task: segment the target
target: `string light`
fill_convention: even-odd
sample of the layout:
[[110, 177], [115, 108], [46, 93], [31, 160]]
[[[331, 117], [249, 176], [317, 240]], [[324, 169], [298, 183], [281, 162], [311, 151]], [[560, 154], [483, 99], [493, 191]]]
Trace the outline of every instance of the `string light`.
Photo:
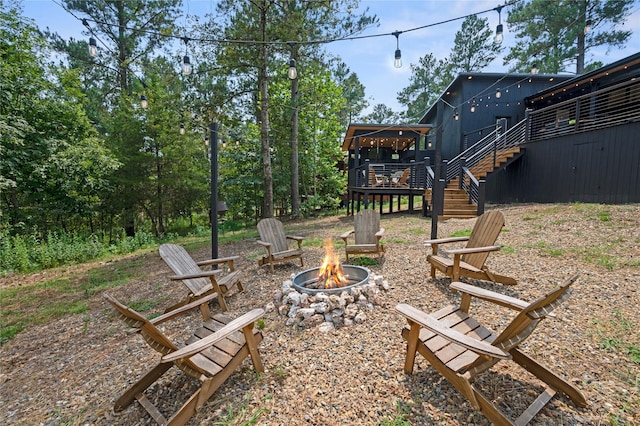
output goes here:
[[503, 26], [501, 23], [501, 11], [503, 6], [499, 6], [494, 9], [498, 12], [499, 16], [499, 22], [496, 28], [495, 43], [500, 44], [502, 43], [503, 39]]
[[185, 128], [184, 123], [180, 123], [180, 127], [179, 131], [180, 135], [184, 135], [185, 133]]
[[189, 56], [187, 54], [187, 50], [189, 38], [187, 37], [183, 37], [183, 40], [185, 44], [185, 55], [183, 59], [182, 71], [184, 75], [190, 75], [192, 72], [192, 67], [191, 65]]
[[288, 76], [290, 80], [294, 80], [297, 78], [297, 74], [296, 61], [294, 58], [294, 48], [296, 43], [294, 42], [289, 42], [288, 44], [290, 45], [291, 49], [291, 56], [289, 62]]
[[97, 55], [97, 46], [96, 39], [92, 37], [90, 37], [89, 41], [89, 45], [88, 47], [90, 56], [92, 57], [96, 57]]
[[531, 74], [538, 74], [539, 70], [536, 63], [535, 62], [532, 66], [531, 70]]
[[496, 98], [500, 98], [501, 96], [501, 92], [500, 88], [497, 88], [496, 91], [495, 96]]
[[396, 37], [397, 45], [395, 52], [394, 59], [394, 67], [397, 68], [402, 68], [401, 51], [399, 47], [399, 35], [403, 32], [399, 31], [396, 31], [391, 34]]
[[143, 93], [140, 97], [140, 105], [143, 109], [147, 109], [148, 107], [148, 102], [146, 97]]

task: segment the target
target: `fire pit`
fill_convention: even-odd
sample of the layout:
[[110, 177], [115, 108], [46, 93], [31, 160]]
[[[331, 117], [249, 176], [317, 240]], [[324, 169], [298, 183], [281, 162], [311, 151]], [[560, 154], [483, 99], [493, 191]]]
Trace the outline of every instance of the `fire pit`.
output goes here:
[[339, 293], [350, 288], [366, 284], [369, 279], [369, 270], [360, 266], [352, 265], [341, 265], [343, 279], [338, 284], [326, 285], [328, 278], [324, 278], [321, 272], [322, 268], [312, 268], [299, 273], [294, 276], [292, 282], [294, 288], [301, 292], [309, 294], [326, 293]]

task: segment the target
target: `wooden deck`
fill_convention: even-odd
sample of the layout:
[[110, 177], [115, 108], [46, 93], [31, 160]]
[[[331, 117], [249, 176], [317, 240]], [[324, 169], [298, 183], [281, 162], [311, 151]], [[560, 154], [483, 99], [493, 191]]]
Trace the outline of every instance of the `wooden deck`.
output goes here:
[[381, 186], [352, 186], [348, 187], [347, 210], [347, 215], [352, 215], [358, 212], [363, 208], [365, 209], [370, 208], [369, 204], [373, 204], [372, 208], [375, 209], [377, 204], [380, 214], [386, 213], [382, 210], [385, 202], [388, 202], [387, 209], [389, 213], [393, 213], [395, 206], [396, 212], [401, 210], [401, 201], [403, 196], [408, 198], [408, 212], [422, 212], [422, 208], [423, 202], [416, 203], [414, 197], [418, 196], [424, 198], [424, 188], [398, 187], [386, 185]]

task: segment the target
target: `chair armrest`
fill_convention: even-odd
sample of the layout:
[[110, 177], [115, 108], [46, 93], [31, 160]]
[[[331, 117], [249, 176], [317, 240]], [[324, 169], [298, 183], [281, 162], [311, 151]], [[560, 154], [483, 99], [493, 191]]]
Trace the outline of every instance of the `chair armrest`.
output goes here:
[[519, 311], [527, 307], [529, 303], [519, 299], [489, 290], [485, 289], [461, 282], [451, 282], [450, 288], [480, 299], [494, 303], [498, 305]]
[[378, 239], [382, 237], [385, 231], [385, 228], [380, 228], [379, 231], [376, 232], [375, 235]]
[[206, 337], [162, 357], [160, 362], [172, 362], [176, 360], [189, 357], [199, 352], [222, 340], [231, 334], [251, 324], [264, 315], [264, 309], [257, 308], [232, 321], [216, 332]]
[[240, 260], [240, 256], [230, 256], [228, 257], [218, 258], [214, 259], [210, 259], [197, 262], [195, 263], [199, 266], [205, 266], [217, 264], [217, 265], [225, 263], [229, 263], [231, 266], [235, 260], [236, 261]]
[[206, 271], [202, 271], [199, 273], [180, 275], [178, 275], [170, 276], [169, 279], [174, 280], [183, 280], [187, 279], [200, 278], [213, 276], [222, 273], [222, 271], [218, 269], [216, 270]]
[[449, 341], [464, 347], [478, 354], [501, 359], [511, 359], [511, 355], [499, 348], [483, 341], [477, 340], [440, 324], [436, 319], [418, 309], [406, 304], [398, 304], [395, 309], [412, 322], [416, 323]]
[[428, 247], [429, 246], [435, 244], [442, 244], [467, 241], [469, 240], [469, 237], [448, 237], [450, 238], [445, 238], [428, 240], [424, 241], [424, 246]]
[[304, 237], [288, 235], [285, 235], [286, 240], [287, 239], [296, 241], [299, 249], [301, 249]]
[[355, 233], [355, 230], [350, 230], [344, 233], [339, 236], [340, 238], [346, 241], [351, 234]]
[[159, 316], [149, 320], [152, 324], [156, 325], [167, 321], [177, 316], [187, 312], [204, 304], [205, 304], [214, 299], [217, 299], [217, 293], [212, 293], [208, 295], [198, 299], [195, 301], [175, 309], [171, 311]]
[[443, 249], [444, 252], [448, 254], [457, 255], [476, 253], [498, 251], [503, 247], [500, 245], [495, 245], [493, 246], [479, 247], [471, 248], [467, 248], [455, 249], [447, 250]]

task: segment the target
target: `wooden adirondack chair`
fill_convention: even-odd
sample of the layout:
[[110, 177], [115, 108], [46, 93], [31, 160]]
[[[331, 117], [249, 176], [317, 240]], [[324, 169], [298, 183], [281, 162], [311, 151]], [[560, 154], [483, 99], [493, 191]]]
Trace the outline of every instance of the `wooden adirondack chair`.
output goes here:
[[[234, 262], [240, 259], [239, 255], [196, 262], [181, 245], [170, 244], [164, 244], [159, 247], [160, 256], [176, 275], [168, 277], [172, 280], [181, 280], [189, 291], [187, 297], [182, 301], [170, 307], [168, 312], [204, 296], [215, 293], [220, 306], [223, 311], [228, 311], [225, 296], [233, 286], [237, 286], [239, 291], [244, 291], [240, 278], [240, 271], [235, 269]], [[221, 269], [201, 270], [201, 266], [213, 266], [211, 265], [221, 266]], [[209, 315], [207, 306], [202, 306], [203, 312], [203, 318]]]
[[[263, 309], [256, 309], [233, 320], [221, 314], [208, 318], [188, 341], [187, 345], [179, 349], [157, 326], [162, 323], [208, 302], [217, 296], [212, 294], [153, 319], [148, 320], [140, 314], [124, 305], [108, 294], [103, 295], [118, 313], [123, 321], [140, 332], [147, 343], [162, 355], [158, 363], [116, 400], [114, 411], [121, 411], [137, 400], [159, 425], [183, 425], [205, 404], [212, 395], [242, 363], [244, 359], [250, 356], [256, 371], [262, 373], [264, 369], [257, 346], [263, 339], [262, 334], [254, 328], [254, 322], [264, 314]], [[145, 391], [173, 366], [175, 366], [191, 377], [200, 381], [201, 385], [171, 418], [166, 419], [145, 395]]]
[[374, 169], [373, 168], [369, 168], [368, 177], [368, 182], [370, 187], [384, 186], [384, 176], [378, 175], [376, 173]]
[[[432, 247], [432, 253], [427, 255], [427, 259], [431, 265], [431, 277], [436, 279], [436, 268], [454, 281], [458, 281], [461, 276], [511, 285], [517, 284], [515, 279], [492, 272], [486, 267], [485, 262], [490, 252], [500, 250], [502, 246], [495, 243], [505, 223], [503, 214], [499, 211], [495, 210], [485, 213], [478, 217], [469, 237], [455, 237], [429, 240], [425, 241], [425, 247]], [[466, 241], [466, 247], [461, 249], [443, 250], [447, 254], [452, 255], [453, 259], [438, 255], [438, 249], [440, 245]]]
[[[261, 239], [256, 242], [268, 251], [258, 262], [259, 267], [268, 263], [273, 273], [275, 263], [290, 261], [299, 257], [301, 267], [304, 266], [302, 257], [303, 253], [302, 248], [303, 237], [288, 235], [285, 232], [282, 222], [274, 218], [266, 218], [259, 221], [257, 227]], [[297, 246], [293, 249], [289, 248], [288, 239], [297, 242]]]
[[[366, 209], [357, 213], [354, 217], [354, 229], [344, 233], [339, 237], [344, 240], [345, 246], [346, 261], [349, 262], [349, 255], [362, 254], [377, 254], [381, 263], [385, 250], [384, 246], [380, 241], [386, 229], [380, 227], [380, 215], [378, 211], [371, 209]], [[352, 234], [356, 243], [349, 245], [348, 240]]]
[[404, 188], [408, 187], [407, 181], [409, 178], [411, 174], [411, 168], [405, 168], [404, 170], [400, 172], [395, 172], [398, 173], [391, 177], [390, 183], [392, 187], [399, 187]]
[[[429, 315], [407, 304], [399, 304], [396, 309], [407, 318], [409, 326], [402, 330], [402, 336], [408, 342], [404, 370], [408, 374], [412, 373], [417, 352], [424, 356], [431, 365], [470, 402], [474, 409], [480, 412], [496, 425], [525, 425], [559, 392], [563, 393], [580, 407], [586, 407], [586, 401], [579, 390], [532, 358], [522, 352], [520, 346], [529, 337], [536, 327], [552, 310], [569, 297], [571, 284], [577, 279], [575, 275], [553, 290], [531, 303], [459, 282], [453, 282], [450, 287], [462, 293], [460, 306], [449, 306]], [[546, 384], [546, 388], [514, 423], [492, 403], [490, 398], [484, 396], [474, 384], [476, 378], [483, 373], [490, 374], [489, 368], [505, 359], [514, 361]], [[472, 296], [519, 312], [499, 335], [484, 327], [469, 314]]]

